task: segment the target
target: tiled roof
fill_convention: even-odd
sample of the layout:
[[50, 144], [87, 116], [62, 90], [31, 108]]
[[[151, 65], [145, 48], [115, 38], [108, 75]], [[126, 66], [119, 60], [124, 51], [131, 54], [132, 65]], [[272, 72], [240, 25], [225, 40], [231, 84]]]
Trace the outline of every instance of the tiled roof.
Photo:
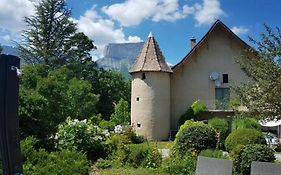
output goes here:
[[172, 73], [172, 71], [171, 69], [166, 62], [164, 57], [155, 39], [152, 35], [150, 33], [135, 63], [132, 67], [129, 72], [132, 73], [146, 71], [163, 72], [167, 72]]

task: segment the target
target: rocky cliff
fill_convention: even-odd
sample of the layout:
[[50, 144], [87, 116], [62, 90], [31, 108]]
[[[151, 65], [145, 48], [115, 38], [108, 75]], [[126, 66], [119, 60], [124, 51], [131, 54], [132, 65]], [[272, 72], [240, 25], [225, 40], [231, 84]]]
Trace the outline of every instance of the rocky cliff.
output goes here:
[[130, 68], [134, 63], [143, 46], [144, 42], [140, 42], [136, 43], [112, 43], [107, 45], [104, 50], [104, 57], [100, 59], [97, 60], [97, 65], [105, 69], [109, 69], [117, 71], [120, 71], [124, 76], [129, 77], [129, 76], [128, 72]]

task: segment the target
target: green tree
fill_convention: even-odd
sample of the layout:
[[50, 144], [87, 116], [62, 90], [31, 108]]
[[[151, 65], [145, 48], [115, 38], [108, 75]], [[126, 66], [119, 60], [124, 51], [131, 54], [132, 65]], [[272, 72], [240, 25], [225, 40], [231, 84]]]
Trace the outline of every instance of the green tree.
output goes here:
[[28, 63], [44, 63], [48, 65], [55, 66], [62, 65], [68, 61], [80, 59], [89, 58], [89, 53], [94, 47], [92, 41], [86, 36], [82, 33], [75, 33], [77, 29], [75, 23], [70, 19], [71, 15], [71, 12], [67, 6], [65, 0], [41, 0], [35, 7], [35, 15], [30, 17], [26, 17], [24, 20], [28, 28], [23, 32], [24, 42], [19, 45], [20, 50], [23, 58]]
[[281, 64], [281, 30], [277, 27], [275, 31], [271, 28], [265, 25], [266, 33], [262, 33], [260, 41], [250, 38], [250, 40], [253, 44], [256, 50], [252, 49], [247, 50], [241, 57], [239, 60], [238, 60], [246, 74], [252, 79], [252, 83], [247, 83], [234, 88], [236, 92], [242, 101], [243, 105], [244, 105], [248, 108], [250, 113], [260, 119], [278, 118], [281, 119]]
[[2, 53], [3, 49], [0, 43], [0, 53]]
[[48, 72], [44, 72], [46, 65], [38, 64], [36, 65], [29, 65], [22, 68], [26, 75], [21, 79], [20, 94], [20, 102], [19, 111], [21, 134], [24, 137], [33, 135], [37, 137], [44, 146], [48, 145], [49, 138], [55, 133], [58, 125], [66, 120], [66, 118], [70, 116], [79, 119], [86, 119], [96, 115], [96, 107], [98, 100], [98, 95], [93, 94], [91, 84], [85, 80], [80, 80], [73, 76], [72, 70], [68, 69], [66, 65], [59, 68]]
[[114, 104], [117, 104], [120, 99], [122, 98], [130, 104], [130, 81], [126, 79], [119, 73], [109, 70], [98, 69], [98, 68], [94, 69], [91, 67], [86, 67], [82, 70], [82, 75], [84, 79], [89, 81], [92, 85], [92, 90], [94, 94], [99, 94], [100, 96], [99, 101], [97, 105], [97, 112], [101, 114], [103, 118], [104, 119], [109, 120], [111, 115], [114, 111]]
[[118, 103], [119, 104], [116, 104], [114, 109], [114, 113], [111, 115], [110, 120], [116, 124], [117, 125], [128, 125], [130, 122], [130, 117], [129, 106], [128, 102], [121, 98]]

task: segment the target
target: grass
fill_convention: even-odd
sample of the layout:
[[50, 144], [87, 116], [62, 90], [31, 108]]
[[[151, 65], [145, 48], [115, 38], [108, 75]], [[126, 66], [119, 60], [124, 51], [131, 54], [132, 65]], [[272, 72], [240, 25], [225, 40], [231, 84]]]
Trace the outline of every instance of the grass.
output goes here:
[[113, 168], [109, 169], [99, 170], [95, 172], [91, 175], [161, 175], [168, 175], [167, 173], [163, 172], [160, 170], [153, 169], [139, 168]]

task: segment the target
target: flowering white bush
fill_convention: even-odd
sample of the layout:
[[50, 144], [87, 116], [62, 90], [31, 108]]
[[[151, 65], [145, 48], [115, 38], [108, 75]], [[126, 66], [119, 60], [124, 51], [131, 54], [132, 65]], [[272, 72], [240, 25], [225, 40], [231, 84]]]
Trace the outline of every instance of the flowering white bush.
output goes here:
[[104, 130], [99, 127], [92, 124], [91, 120], [82, 120], [80, 121], [76, 119], [67, 118], [66, 122], [60, 125], [59, 124], [58, 130], [55, 136], [56, 143], [56, 147], [60, 149], [67, 149], [81, 151], [87, 154], [89, 157], [94, 159], [97, 158], [105, 153], [105, 146], [104, 142], [109, 135], [109, 134], [108, 130]]

